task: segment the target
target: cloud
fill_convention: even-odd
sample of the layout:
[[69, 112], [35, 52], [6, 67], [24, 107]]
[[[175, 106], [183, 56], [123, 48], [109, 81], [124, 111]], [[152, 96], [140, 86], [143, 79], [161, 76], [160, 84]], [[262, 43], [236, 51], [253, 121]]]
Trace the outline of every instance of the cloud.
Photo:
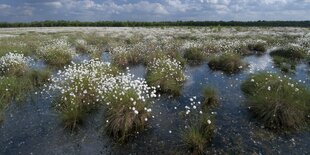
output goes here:
[[147, 21], [178, 20], [309, 20], [308, 14], [310, 13], [310, 0], [262, 0], [258, 1], [248, 0], [151, 0], [107, 0], [103, 1], [99, 0], [19, 0], [2, 0], [4, 4], [0, 4], [0, 21], [23, 21], [46, 20], [76, 20], [87, 21], [110, 20], [124, 20]]

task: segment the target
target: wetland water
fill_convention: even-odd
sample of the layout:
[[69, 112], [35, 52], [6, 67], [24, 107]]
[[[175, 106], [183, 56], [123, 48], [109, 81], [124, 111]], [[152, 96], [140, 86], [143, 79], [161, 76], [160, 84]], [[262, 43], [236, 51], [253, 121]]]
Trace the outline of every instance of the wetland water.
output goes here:
[[[108, 154], [173, 154], [178, 153], [183, 154], [187, 154], [180, 140], [180, 132], [184, 129], [185, 121], [179, 114], [185, 107], [190, 105], [189, 98], [196, 96], [198, 101], [202, 100], [202, 89], [206, 86], [211, 86], [218, 92], [220, 99], [219, 106], [212, 110], [215, 117], [216, 130], [212, 143], [207, 149], [206, 153], [219, 154], [249, 154], [253, 153], [262, 154], [310, 154], [310, 135], [309, 131], [302, 131], [297, 133], [287, 134], [281, 134], [275, 133], [266, 129], [250, 115], [247, 108], [244, 103], [245, 99], [240, 88], [241, 83], [252, 73], [263, 71], [274, 72], [281, 74], [279, 70], [273, 67], [272, 60], [268, 53], [260, 56], [247, 56], [242, 59], [249, 63], [249, 68], [235, 75], [226, 75], [219, 71], [211, 71], [206, 63], [199, 65], [185, 67], [185, 73], [188, 78], [179, 97], [174, 98], [164, 95], [157, 99], [152, 106], [152, 114], [154, 118], [150, 119], [147, 129], [144, 132], [138, 133], [126, 144], [122, 145], [116, 145], [109, 137], [104, 134], [102, 127], [105, 121], [102, 110], [94, 111], [86, 117], [83, 124], [79, 126], [78, 131], [72, 133], [64, 128], [52, 106], [52, 99], [43, 94], [37, 93], [30, 97], [23, 103], [14, 103], [10, 105], [6, 113], [6, 118], [0, 129], [0, 154]], [[310, 88], [310, 80], [309, 65], [303, 64], [299, 64], [296, 68], [296, 73], [287, 75], [300, 82]], [[146, 73], [146, 68], [141, 65], [130, 67], [129, 72], [133, 74], [137, 77], [145, 77]], [[104, 61], [108, 61], [109, 55], [104, 51], [103, 58]], [[81, 61], [81, 59], [88, 59], [87, 55], [82, 58], [77, 58], [76, 61]]]

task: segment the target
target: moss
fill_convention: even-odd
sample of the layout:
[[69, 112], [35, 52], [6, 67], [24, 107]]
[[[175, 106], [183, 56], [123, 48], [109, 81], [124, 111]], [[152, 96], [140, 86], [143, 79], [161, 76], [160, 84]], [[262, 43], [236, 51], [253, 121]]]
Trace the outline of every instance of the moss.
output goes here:
[[217, 56], [211, 59], [208, 64], [211, 69], [214, 70], [220, 70], [228, 74], [238, 73], [239, 72], [248, 66], [247, 65], [247, 64], [242, 61], [239, 55], [235, 54], [222, 54], [224, 55]]
[[251, 112], [268, 128], [279, 130], [283, 129], [286, 130], [297, 129], [305, 125], [307, 115], [308, 115], [310, 107], [310, 92], [303, 86], [287, 78], [277, 75], [278, 74], [259, 73], [252, 76], [243, 83], [241, 87], [247, 98], [247, 103], [250, 108]]

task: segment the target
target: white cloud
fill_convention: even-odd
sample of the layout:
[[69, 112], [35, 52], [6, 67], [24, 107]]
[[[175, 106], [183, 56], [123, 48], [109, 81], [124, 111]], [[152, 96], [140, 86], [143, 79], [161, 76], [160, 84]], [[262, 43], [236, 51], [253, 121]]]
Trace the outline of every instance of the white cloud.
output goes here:
[[11, 6], [6, 4], [0, 4], [0, 10], [3, 10], [11, 8]]

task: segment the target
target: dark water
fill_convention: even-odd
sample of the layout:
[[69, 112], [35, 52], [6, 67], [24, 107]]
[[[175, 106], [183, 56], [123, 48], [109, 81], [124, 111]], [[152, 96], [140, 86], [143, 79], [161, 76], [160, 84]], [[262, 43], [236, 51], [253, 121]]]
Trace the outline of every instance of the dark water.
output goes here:
[[[51, 99], [45, 99], [44, 95], [34, 95], [24, 103], [20, 104], [12, 104], [9, 108], [6, 114], [6, 121], [1, 125], [0, 132], [0, 154], [174, 154], [178, 153], [183, 154], [187, 154], [180, 140], [180, 132], [185, 128], [184, 120], [179, 116], [179, 112], [184, 111], [186, 105], [190, 105], [189, 97], [197, 96], [197, 101], [202, 99], [201, 93], [205, 86], [211, 86], [217, 91], [220, 97], [220, 105], [212, 111], [216, 118], [216, 131], [211, 145], [207, 148], [206, 152], [214, 154], [250, 154], [254, 153], [261, 154], [310, 154], [310, 133], [307, 131], [289, 134], [279, 134], [266, 130], [261, 124], [251, 117], [244, 103], [245, 99], [240, 89], [240, 84], [252, 73], [261, 71], [276, 72], [280, 74], [279, 70], [273, 67], [272, 61], [269, 55], [266, 54], [261, 56], [248, 56], [243, 59], [250, 64], [248, 69], [236, 75], [227, 75], [220, 72], [211, 71], [206, 63], [198, 66], [186, 66], [185, 73], [188, 77], [183, 89], [181, 96], [174, 98], [163, 95], [152, 105], [152, 114], [154, 118], [149, 120], [148, 128], [143, 132], [135, 134], [131, 140], [125, 145], [115, 145], [112, 140], [104, 134], [102, 127], [104, 121], [103, 112], [99, 110], [87, 116], [77, 132], [73, 133], [64, 129], [57, 115], [51, 106]], [[310, 78], [309, 67], [305, 64], [301, 64], [296, 67], [296, 74], [289, 74], [289, 76], [310, 88]], [[146, 73], [145, 67], [141, 65], [130, 68], [129, 72], [133, 74], [137, 77], [144, 77]], [[107, 62], [110, 56], [106, 55], [102, 57]]]

